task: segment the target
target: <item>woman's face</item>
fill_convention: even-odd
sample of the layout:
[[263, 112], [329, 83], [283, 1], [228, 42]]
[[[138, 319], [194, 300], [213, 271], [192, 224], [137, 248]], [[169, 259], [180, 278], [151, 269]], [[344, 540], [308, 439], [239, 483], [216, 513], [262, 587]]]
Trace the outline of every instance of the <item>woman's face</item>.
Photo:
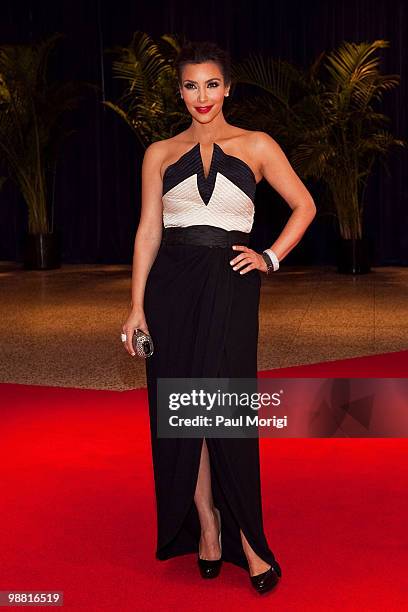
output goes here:
[[183, 98], [188, 110], [193, 117], [201, 123], [206, 123], [210, 121], [221, 111], [224, 100], [224, 96], [229, 92], [229, 86], [225, 86], [222, 72], [218, 64], [214, 62], [206, 62], [198, 64], [189, 64], [185, 65], [182, 71], [182, 82], [180, 88], [180, 93]]

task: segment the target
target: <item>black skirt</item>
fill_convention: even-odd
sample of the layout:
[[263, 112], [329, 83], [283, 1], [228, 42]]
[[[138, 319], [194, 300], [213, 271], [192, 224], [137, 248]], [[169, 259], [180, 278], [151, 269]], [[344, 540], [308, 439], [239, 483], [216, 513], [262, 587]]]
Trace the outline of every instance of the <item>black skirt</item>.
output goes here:
[[[201, 529], [194, 498], [203, 438], [165, 438], [157, 436], [157, 377], [173, 378], [206, 377], [257, 378], [258, 317], [261, 277], [259, 270], [253, 270], [241, 275], [231, 267], [230, 260], [241, 252], [231, 248], [235, 243], [248, 246], [250, 234], [203, 225], [184, 228], [165, 228], [161, 245], [146, 282], [144, 302], [145, 317], [155, 348], [153, 355], [146, 359], [146, 368], [157, 517], [157, 537], [156, 558], [162, 560], [188, 553], [197, 552]], [[206, 437], [210, 461], [212, 493], [215, 505], [221, 512], [222, 559], [248, 570], [248, 564], [241, 544], [240, 529], [257, 555], [272, 566], [275, 558], [267, 543], [263, 527], [258, 438], [218, 438]]]

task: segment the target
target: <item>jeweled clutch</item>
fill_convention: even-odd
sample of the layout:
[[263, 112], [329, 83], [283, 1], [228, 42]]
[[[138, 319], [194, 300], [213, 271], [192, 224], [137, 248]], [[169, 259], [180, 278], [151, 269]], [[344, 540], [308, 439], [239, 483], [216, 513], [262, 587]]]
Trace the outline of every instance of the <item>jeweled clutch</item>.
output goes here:
[[147, 334], [141, 330], [137, 329], [134, 333], [132, 341], [133, 348], [135, 352], [139, 357], [146, 358], [152, 355], [154, 350], [153, 342], [151, 336]]

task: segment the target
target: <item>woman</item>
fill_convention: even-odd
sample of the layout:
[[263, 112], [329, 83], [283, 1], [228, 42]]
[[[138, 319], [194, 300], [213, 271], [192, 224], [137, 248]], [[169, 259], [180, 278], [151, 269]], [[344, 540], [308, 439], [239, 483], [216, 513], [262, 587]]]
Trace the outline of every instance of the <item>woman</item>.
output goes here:
[[[279, 580], [281, 569], [267, 543], [263, 528], [261, 499], [258, 438], [166, 438], [157, 436], [157, 378], [220, 377], [257, 378], [258, 313], [261, 275], [277, 269], [280, 262], [300, 240], [317, 211], [311, 196], [290, 165], [279, 145], [266, 133], [241, 129], [226, 122], [222, 109], [224, 97], [229, 95], [231, 81], [229, 55], [211, 42], [184, 45], [176, 60], [180, 94], [192, 119], [189, 128], [172, 138], [153, 143], [146, 149], [142, 169], [142, 209], [134, 247], [131, 312], [123, 326], [125, 348], [133, 357], [132, 336], [137, 328], [151, 335], [155, 349], [146, 362], [152, 449], [157, 509], [157, 559], [166, 559], [198, 550], [198, 565], [203, 578], [217, 577], [223, 559], [248, 570], [252, 586], [260, 593], [268, 592]], [[285, 199], [293, 212], [278, 239], [262, 254], [248, 247], [253, 222], [255, 186], [264, 177]]]

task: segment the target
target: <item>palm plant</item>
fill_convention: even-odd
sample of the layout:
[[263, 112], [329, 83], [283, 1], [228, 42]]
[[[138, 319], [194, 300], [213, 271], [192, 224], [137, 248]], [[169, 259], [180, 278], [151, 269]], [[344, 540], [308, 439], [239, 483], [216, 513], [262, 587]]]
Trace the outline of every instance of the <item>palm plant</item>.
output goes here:
[[[65, 113], [76, 108], [81, 97], [79, 93], [82, 85], [72, 81], [47, 83], [47, 68], [49, 56], [61, 34], [55, 33], [46, 40], [33, 45], [1, 45], [0, 50], [0, 162], [19, 189], [28, 207], [28, 234], [47, 234], [52, 232], [47, 206], [47, 173], [55, 161], [63, 138], [74, 131], [62, 128], [62, 118]], [[6, 177], [1, 177], [0, 187]]]
[[173, 136], [189, 124], [189, 116], [186, 112], [184, 106], [177, 97], [178, 91], [176, 72], [173, 66], [173, 62], [184, 40], [168, 35], [164, 35], [156, 42], [147, 34], [137, 30], [133, 35], [131, 43], [127, 47], [117, 46], [106, 50], [119, 56], [112, 63], [114, 78], [126, 81], [126, 87], [117, 102], [105, 101], [105, 105], [115, 111], [129, 126], [137, 137], [143, 148], [152, 142]]
[[302, 178], [310, 177], [323, 181], [331, 195], [339, 225], [340, 234], [343, 239], [361, 239], [363, 232], [364, 193], [373, 164], [377, 157], [382, 160], [392, 145], [405, 146], [405, 141], [393, 137], [385, 126], [390, 119], [376, 108], [376, 103], [381, 101], [383, 93], [395, 87], [399, 82], [399, 75], [380, 75], [377, 50], [389, 46], [388, 41], [377, 40], [358, 44], [346, 42], [327, 55], [323, 68], [326, 72], [323, 78], [319, 78], [318, 72], [325, 54], [321, 54], [308, 71], [304, 72], [286, 62], [251, 56], [233, 68], [234, 81], [253, 86], [263, 94], [249, 99], [244, 105], [236, 105], [231, 112], [236, 121], [271, 133], [287, 148], [288, 156], [294, 168]]

